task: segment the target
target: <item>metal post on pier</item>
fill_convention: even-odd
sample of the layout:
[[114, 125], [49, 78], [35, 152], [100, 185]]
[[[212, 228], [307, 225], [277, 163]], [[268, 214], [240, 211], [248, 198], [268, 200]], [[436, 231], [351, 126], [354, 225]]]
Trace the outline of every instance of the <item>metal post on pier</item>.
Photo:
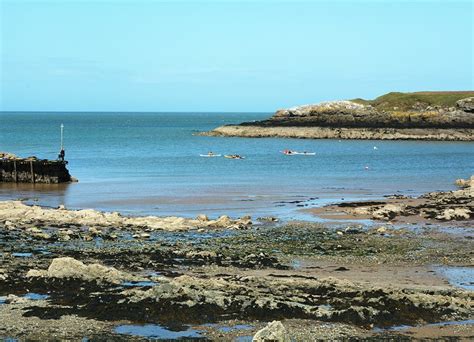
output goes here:
[[64, 126], [62, 123], [60, 127], [61, 129], [61, 149], [59, 150], [63, 150], [63, 136]]
[[60, 140], [61, 145], [60, 147], [60, 151], [58, 155], [58, 160], [62, 161], [63, 163], [65, 160], [64, 142], [64, 126], [62, 123], [60, 126], [60, 132], [61, 132], [60, 136], [61, 142]]

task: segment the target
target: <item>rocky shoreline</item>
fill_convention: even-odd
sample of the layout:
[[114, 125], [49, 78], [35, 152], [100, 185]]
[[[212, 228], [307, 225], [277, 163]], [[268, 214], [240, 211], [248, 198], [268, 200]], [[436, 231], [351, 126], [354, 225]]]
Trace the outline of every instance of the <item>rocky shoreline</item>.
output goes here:
[[459, 221], [468, 222], [472, 227], [474, 218], [474, 176], [467, 180], [459, 179], [455, 183], [463, 188], [455, 191], [443, 192], [436, 192], [428, 193], [418, 197], [400, 196], [394, 195], [390, 196], [385, 200], [369, 202], [346, 202], [327, 206], [320, 208], [308, 209], [314, 214], [327, 218], [334, 217], [350, 219], [369, 219], [405, 223], [425, 223]]
[[[345, 205], [336, 210], [365, 210], [364, 215], [383, 223], [373, 226], [354, 224], [327, 225], [305, 222], [276, 222], [272, 220], [254, 222], [248, 217], [232, 219], [225, 216], [213, 221], [202, 215], [194, 219], [147, 217], [130, 217], [90, 210], [55, 209], [27, 206], [19, 202], [0, 202], [0, 338], [16, 338], [20, 340], [68, 339], [113, 340], [147, 340], [153, 336], [198, 338], [231, 341], [236, 339], [262, 341], [276, 336], [277, 340], [307, 341], [316, 339], [399, 339], [443, 337], [469, 340], [474, 337], [474, 299], [472, 271], [473, 259], [472, 189], [474, 178], [458, 182], [464, 189], [447, 193], [430, 193], [419, 199], [418, 206], [388, 202], [410, 200], [399, 197], [357, 206]], [[454, 233], [432, 222], [454, 222], [463, 222], [463, 233]], [[445, 275], [469, 272], [466, 280], [460, 281]], [[415, 216], [429, 225], [403, 220], [399, 218]], [[402, 210], [390, 210], [398, 205]]]
[[257, 138], [270, 137], [316, 139], [366, 139], [389, 140], [430, 140], [453, 141], [474, 141], [474, 92], [428, 92], [406, 93], [389, 93], [371, 101], [361, 99], [323, 102], [316, 104], [297, 106], [292, 108], [279, 110], [270, 118], [266, 120], [222, 126], [200, 134], [208, 136], [251, 137]]
[[355, 128], [305, 127], [265, 127], [254, 125], [225, 125], [217, 128], [211, 131], [201, 133], [201, 135], [208, 136], [235, 137], [260, 138], [269, 138], [273, 137], [284, 138], [311, 139], [344, 139], [367, 140], [429, 140], [452, 141], [474, 141], [474, 129], [446, 129], [392, 128]]

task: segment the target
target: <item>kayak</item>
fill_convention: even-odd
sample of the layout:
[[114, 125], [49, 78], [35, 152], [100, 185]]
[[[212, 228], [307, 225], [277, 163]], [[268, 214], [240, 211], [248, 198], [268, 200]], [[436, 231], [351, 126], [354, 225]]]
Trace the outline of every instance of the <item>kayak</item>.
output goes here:
[[290, 154], [302, 155], [304, 155], [313, 156], [317, 154], [313, 152], [312, 152], [294, 152]]
[[225, 158], [232, 159], [245, 159], [245, 157], [239, 156], [228, 155], [224, 155]]
[[284, 153], [282, 154], [290, 156], [293, 155], [300, 155], [313, 156], [317, 154], [313, 152], [301, 152], [293, 151], [289, 152], [281, 151], [281, 153]]
[[221, 154], [211, 154], [213, 155], [205, 154], [200, 154], [200, 157], [221, 157]]

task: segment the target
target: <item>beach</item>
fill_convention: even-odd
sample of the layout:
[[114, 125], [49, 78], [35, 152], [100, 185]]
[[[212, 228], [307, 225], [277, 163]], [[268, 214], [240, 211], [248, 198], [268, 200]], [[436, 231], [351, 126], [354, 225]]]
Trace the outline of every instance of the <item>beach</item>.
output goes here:
[[[2, 338], [41, 340], [47, 338], [137, 340], [190, 338], [247, 342], [259, 334], [278, 333], [291, 340], [334, 339], [430, 338], [442, 335], [468, 340], [473, 338], [473, 186], [471, 178], [474, 157], [470, 142], [351, 140], [259, 139], [204, 137], [197, 133], [236, 118], [209, 113], [175, 115], [174, 120], [163, 114], [117, 114], [113, 122], [109, 113], [69, 114], [45, 114], [49, 122], [66, 118], [66, 167], [79, 182], [53, 184], [0, 182], [0, 317]], [[34, 153], [33, 147], [45, 152], [51, 148], [41, 115], [15, 114], [5, 116], [9, 131], [8, 150], [23, 156], [49, 157], [51, 153]], [[19, 123], [25, 119], [38, 126], [36, 144], [31, 146]], [[287, 147], [310, 154], [283, 155]], [[223, 154], [243, 154], [244, 160], [226, 159]], [[204, 158], [210, 150], [221, 157]], [[265, 116], [261, 114], [246, 114], [248, 118]]]
[[[214, 220], [203, 215], [190, 219], [176, 217], [126, 216], [116, 212], [106, 213], [94, 210], [76, 210], [35, 207], [12, 201], [0, 202], [0, 230], [2, 247], [0, 277], [0, 319], [5, 323], [0, 329], [0, 336], [40, 339], [47, 337], [100, 339], [105, 338], [142, 340], [156, 336], [163, 338], [205, 338], [231, 341], [237, 339], [249, 340], [271, 320], [282, 321], [286, 334], [296, 341], [307, 341], [316, 335], [322, 339], [365, 338], [429, 338], [441, 334], [467, 340], [474, 336], [472, 327], [473, 281], [472, 254], [473, 246], [472, 203], [473, 195], [470, 179], [457, 182], [464, 187], [455, 191], [428, 194], [418, 199], [419, 210], [433, 208], [430, 200], [438, 201], [437, 211], [446, 212], [442, 204], [468, 213], [468, 217], [420, 217], [416, 223], [399, 220], [396, 215], [410, 216], [402, 211], [393, 216], [387, 208], [395, 207], [394, 203], [360, 203], [358, 207], [377, 205], [370, 213], [383, 212], [388, 216], [371, 217], [371, 225], [361, 224], [356, 217], [340, 218], [337, 223], [281, 222], [275, 217], [259, 218], [222, 216]], [[408, 199], [398, 198], [398, 205], [409, 207]], [[338, 216], [335, 206], [324, 209]]]
[[0, 342], [52, 341], [209, 341], [242, 342], [390, 341], [474, 341], [474, 103], [472, 49], [473, 2], [428, 0], [336, 1], [199, 0], [41, 1], [0, 0]]

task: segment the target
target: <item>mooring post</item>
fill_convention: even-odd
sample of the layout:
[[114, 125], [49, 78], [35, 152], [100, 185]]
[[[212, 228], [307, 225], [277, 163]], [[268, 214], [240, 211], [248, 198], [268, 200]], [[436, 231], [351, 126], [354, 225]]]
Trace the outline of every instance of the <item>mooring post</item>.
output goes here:
[[34, 161], [30, 160], [30, 167], [31, 177], [32, 183], [35, 183], [35, 176], [34, 171], [33, 162]]
[[14, 161], [14, 178], [16, 183], [18, 183], [18, 179], [17, 168], [17, 164], [15, 159]]

